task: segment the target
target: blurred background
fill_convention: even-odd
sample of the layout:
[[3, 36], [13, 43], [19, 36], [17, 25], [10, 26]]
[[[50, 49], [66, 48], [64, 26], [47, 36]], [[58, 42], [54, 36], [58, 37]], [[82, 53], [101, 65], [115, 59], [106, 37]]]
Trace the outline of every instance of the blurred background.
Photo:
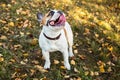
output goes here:
[[[120, 0], [0, 0], [0, 80], [120, 80]], [[42, 28], [37, 20], [36, 14], [41, 11], [43, 14], [47, 13], [50, 9], [55, 9], [63, 11], [66, 15], [67, 20], [70, 24], [74, 34], [74, 41], [73, 50], [75, 55], [75, 59], [74, 60], [70, 60], [70, 62], [72, 66], [72, 70], [68, 71], [64, 68], [63, 64], [63, 60], [61, 60], [62, 56], [59, 52], [54, 52], [58, 54], [52, 54], [51, 57], [51, 61], [52, 63], [50, 71], [46, 70], [43, 69], [44, 60], [43, 59], [41, 54], [41, 50], [39, 47], [38, 43], [38, 39], [40, 32]]]

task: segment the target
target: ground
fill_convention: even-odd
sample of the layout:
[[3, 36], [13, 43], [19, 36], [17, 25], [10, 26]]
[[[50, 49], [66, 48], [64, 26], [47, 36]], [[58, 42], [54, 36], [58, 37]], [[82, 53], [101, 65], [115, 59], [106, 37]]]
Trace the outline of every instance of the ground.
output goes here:
[[[0, 80], [120, 80], [120, 21], [120, 0], [64, 0], [10, 0], [1, 0], [0, 3]], [[67, 20], [71, 25], [74, 35], [74, 40], [73, 51], [75, 55], [75, 59], [70, 59], [70, 63], [72, 67], [71, 71], [66, 70], [63, 65], [63, 60], [62, 56], [60, 52], [57, 52], [51, 53], [51, 62], [52, 62], [50, 70], [45, 70], [43, 69], [44, 61], [38, 43], [38, 39], [40, 32], [42, 28], [37, 20], [36, 15], [39, 12], [45, 13], [49, 11], [51, 9], [56, 9], [64, 11], [66, 15]]]

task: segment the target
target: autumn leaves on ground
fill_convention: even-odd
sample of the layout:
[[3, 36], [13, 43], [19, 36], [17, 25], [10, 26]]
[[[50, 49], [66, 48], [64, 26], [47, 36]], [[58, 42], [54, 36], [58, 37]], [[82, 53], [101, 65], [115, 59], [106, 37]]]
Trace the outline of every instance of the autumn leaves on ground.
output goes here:
[[[0, 80], [120, 80], [120, 13], [120, 0], [0, 0]], [[58, 9], [64, 11], [66, 15], [68, 22], [71, 24], [74, 35], [74, 41], [73, 50], [75, 55], [75, 59], [70, 61], [72, 68], [70, 71], [66, 70], [63, 65], [63, 60], [62, 56], [60, 52], [51, 53], [51, 62], [52, 62], [50, 70], [45, 70], [43, 69], [44, 61], [41, 54], [41, 49], [39, 48], [38, 41], [38, 37], [41, 30], [41, 26], [38, 25], [41, 25], [37, 22], [36, 15], [37, 12], [41, 12], [45, 13], [49, 11], [51, 9]]]

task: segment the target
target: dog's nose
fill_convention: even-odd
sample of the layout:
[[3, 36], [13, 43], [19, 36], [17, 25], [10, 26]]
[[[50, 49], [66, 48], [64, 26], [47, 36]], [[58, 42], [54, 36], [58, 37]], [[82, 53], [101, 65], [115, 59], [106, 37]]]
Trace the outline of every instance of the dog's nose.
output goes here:
[[62, 11], [58, 11], [58, 12], [61, 16], [63, 13]]

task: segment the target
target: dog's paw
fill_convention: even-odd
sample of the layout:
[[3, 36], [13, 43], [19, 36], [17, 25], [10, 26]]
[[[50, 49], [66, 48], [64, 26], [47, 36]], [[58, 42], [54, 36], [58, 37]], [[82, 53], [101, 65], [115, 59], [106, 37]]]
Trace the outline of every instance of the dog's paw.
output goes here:
[[73, 52], [69, 52], [69, 57], [74, 57], [74, 56]]
[[67, 70], [71, 70], [71, 67], [69, 63], [64, 63], [64, 65]]
[[48, 62], [46, 62], [44, 66], [44, 69], [50, 69], [50, 63]]

